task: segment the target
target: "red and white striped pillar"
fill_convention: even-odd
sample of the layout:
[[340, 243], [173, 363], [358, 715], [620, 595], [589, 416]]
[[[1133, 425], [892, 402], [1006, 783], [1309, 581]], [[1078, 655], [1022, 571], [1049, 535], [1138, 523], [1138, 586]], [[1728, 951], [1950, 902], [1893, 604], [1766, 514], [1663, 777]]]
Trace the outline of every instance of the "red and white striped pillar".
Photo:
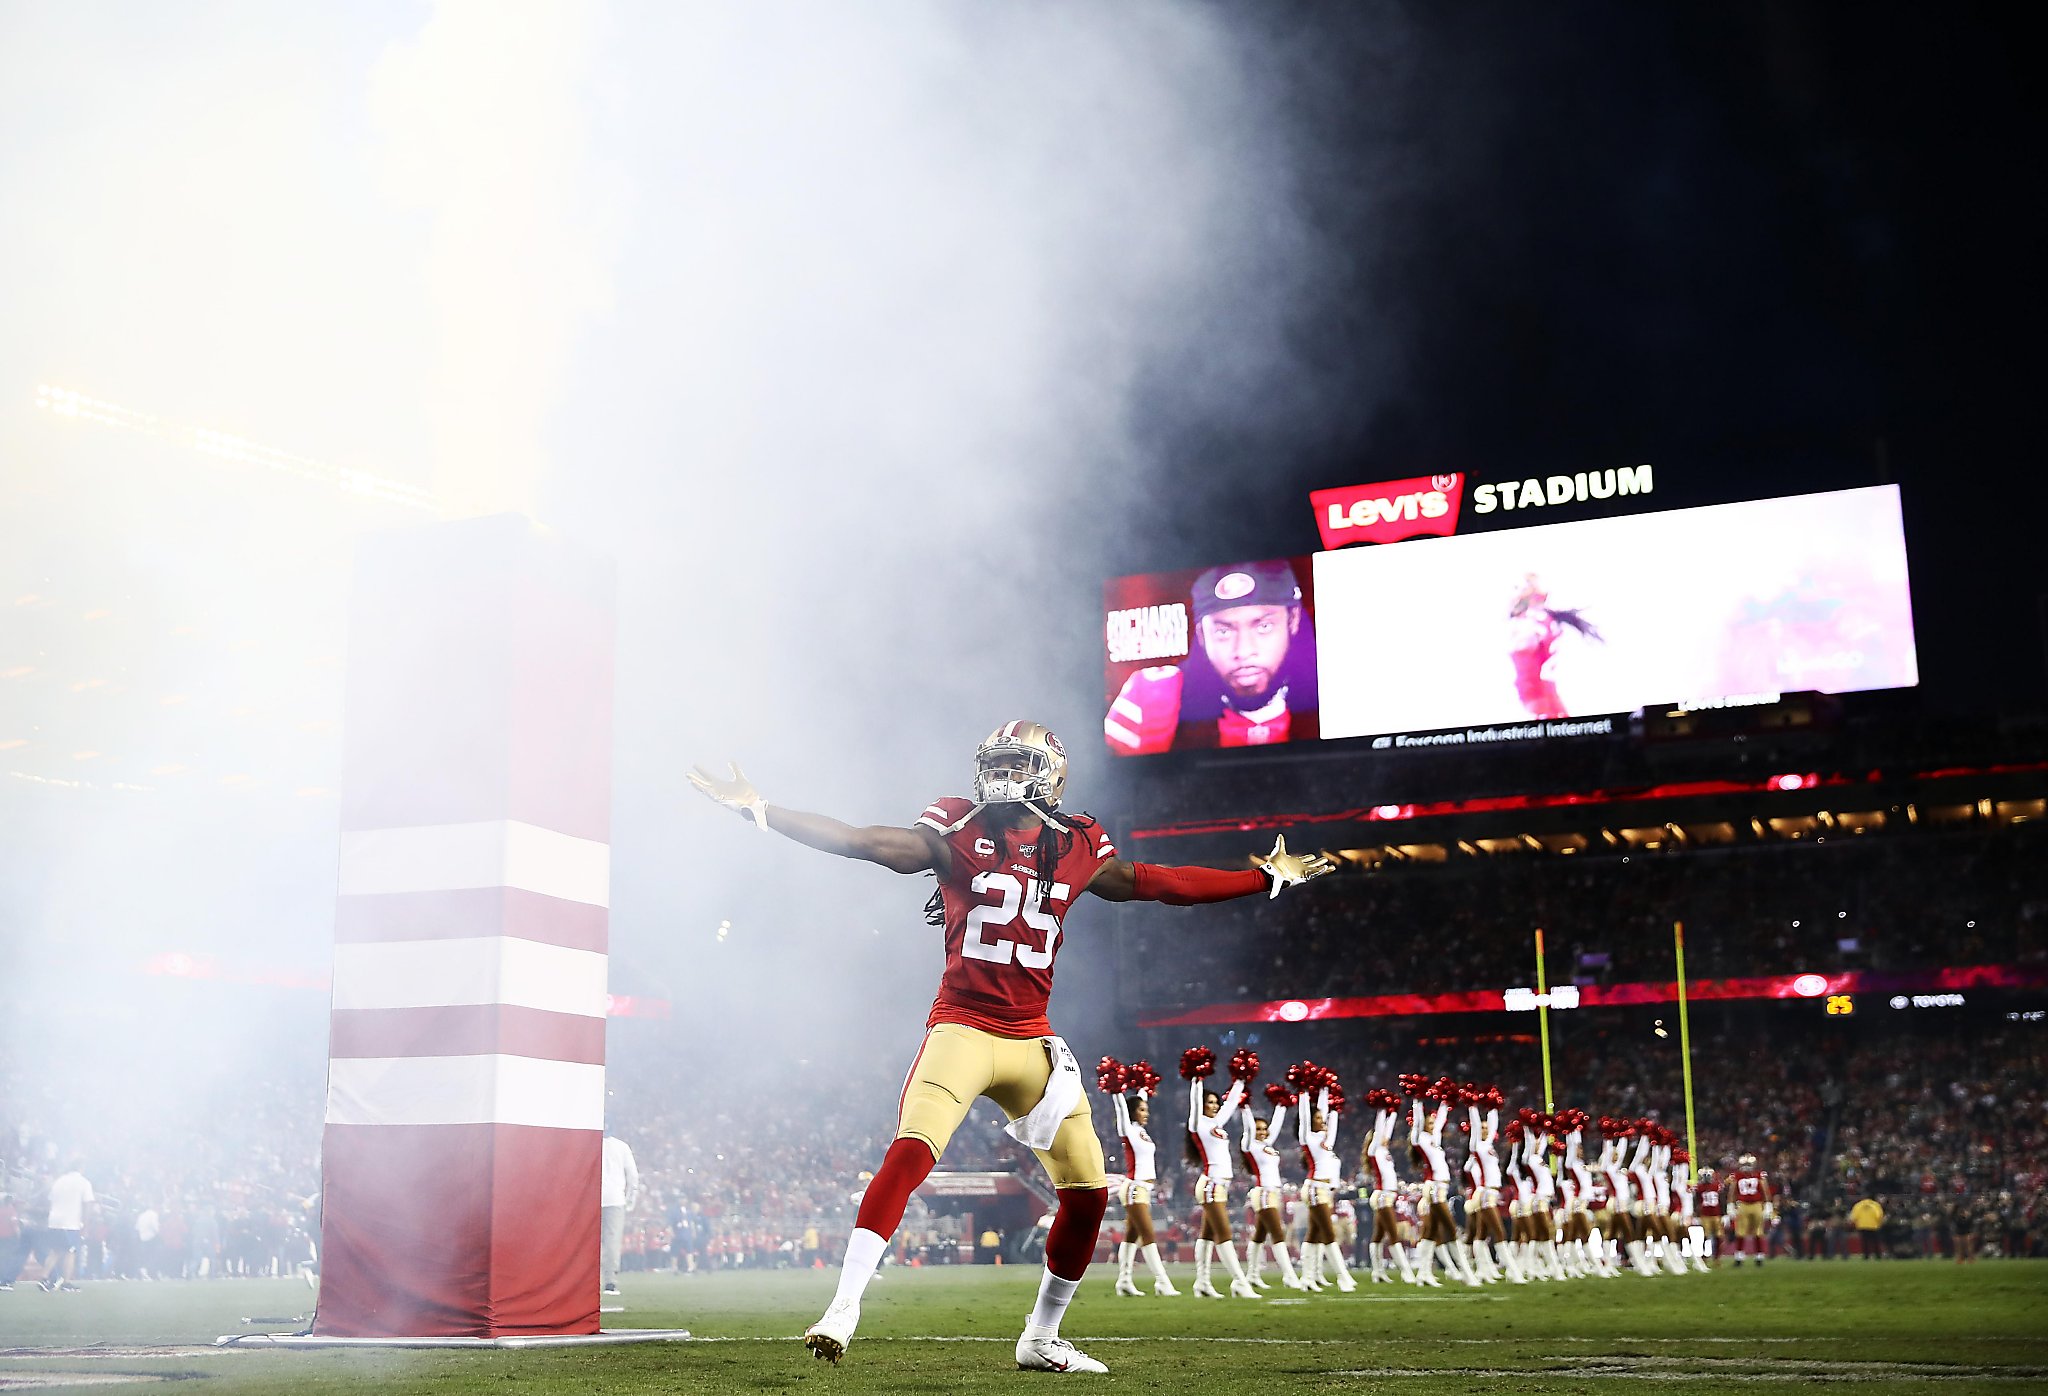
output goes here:
[[598, 1331], [599, 1168], [604, 1120], [613, 602], [611, 567], [522, 518], [504, 516], [431, 526], [369, 539], [358, 558], [349, 634], [343, 799], [323, 1181], [322, 1283], [313, 1334], [323, 1337], [483, 1337]]

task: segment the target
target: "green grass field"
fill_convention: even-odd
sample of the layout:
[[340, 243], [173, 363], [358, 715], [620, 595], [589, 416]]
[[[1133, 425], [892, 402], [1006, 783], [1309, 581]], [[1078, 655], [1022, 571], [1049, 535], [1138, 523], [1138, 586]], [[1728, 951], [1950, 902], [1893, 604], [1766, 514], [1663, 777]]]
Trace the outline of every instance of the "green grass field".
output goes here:
[[[1074, 1379], [1136, 1391], [1253, 1396], [1263, 1390], [1429, 1393], [1505, 1389], [1528, 1393], [1620, 1391], [1645, 1381], [1685, 1381], [1687, 1391], [1771, 1391], [1850, 1383], [1959, 1392], [2048, 1388], [2048, 1262], [1987, 1262], [1966, 1269], [1943, 1263], [1776, 1263], [1762, 1271], [1420, 1293], [1402, 1286], [1362, 1286], [1354, 1295], [1298, 1297], [1276, 1286], [1266, 1302], [1114, 1298], [1110, 1271], [1098, 1266], [1070, 1313], [1065, 1333], [1112, 1368], [1109, 1377]], [[889, 1270], [868, 1293], [861, 1332], [839, 1368], [812, 1360], [795, 1337], [829, 1299], [833, 1272], [624, 1277], [626, 1312], [607, 1316], [607, 1327], [689, 1327], [702, 1341], [562, 1351], [218, 1351], [206, 1345], [225, 1332], [293, 1331], [311, 1296], [298, 1281], [89, 1285], [81, 1295], [48, 1295], [31, 1286], [0, 1296], [0, 1391], [110, 1373], [176, 1378], [180, 1392], [402, 1393], [873, 1392], [1006, 1392], [1065, 1379], [1016, 1371], [1009, 1352], [1036, 1283], [1032, 1268]]]

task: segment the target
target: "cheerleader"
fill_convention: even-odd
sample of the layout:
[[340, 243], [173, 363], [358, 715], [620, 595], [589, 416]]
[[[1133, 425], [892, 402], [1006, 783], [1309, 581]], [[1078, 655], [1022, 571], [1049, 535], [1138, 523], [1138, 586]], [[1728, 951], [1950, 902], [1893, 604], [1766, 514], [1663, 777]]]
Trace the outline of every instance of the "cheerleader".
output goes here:
[[1531, 1113], [1526, 1123], [1522, 1163], [1527, 1186], [1526, 1212], [1530, 1234], [1526, 1243], [1526, 1271], [1536, 1279], [1566, 1279], [1566, 1271], [1558, 1249], [1554, 1211], [1558, 1192], [1557, 1180], [1551, 1164], [1553, 1116]]
[[[1482, 1282], [1498, 1283], [1504, 1269], [1509, 1280], [1515, 1284], [1527, 1283], [1513, 1254], [1506, 1246], [1498, 1208], [1503, 1178], [1497, 1147], [1500, 1094], [1497, 1087], [1467, 1087], [1462, 1096], [1467, 1108], [1468, 1150], [1464, 1169], [1466, 1180], [1466, 1233], [1459, 1245], [1459, 1255], [1467, 1270]], [[1501, 1262], [1497, 1265], [1494, 1253], [1497, 1246]]]
[[1516, 1256], [1526, 1275], [1532, 1278], [1549, 1278], [1538, 1270], [1529, 1245], [1534, 1232], [1531, 1214], [1535, 1189], [1523, 1161], [1526, 1139], [1524, 1123], [1520, 1119], [1509, 1122], [1500, 1136], [1507, 1147], [1502, 1159], [1502, 1200], [1509, 1212], [1508, 1251]]
[[1652, 1138], [1648, 1172], [1652, 1190], [1653, 1204], [1664, 1266], [1670, 1273], [1681, 1275], [1688, 1273], [1686, 1251], [1689, 1244], [1676, 1209], [1677, 1194], [1671, 1185], [1671, 1160], [1677, 1136], [1654, 1122], [1644, 1121], [1645, 1128]]
[[1314, 1287], [1298, 1276], [1288, 1250], [1286, 1225], [1283, 1218], [1281, 1164], [1277, 1142], [1287, 1110], [1295, 1098], [1277, 1082], [1267, 1092], [1275, 1108], [1270, 1120], [1259, 1118], [1249, 1106], [1244, 1107], [1241, 1149], [1254, 1184], [1250, 1191], [1249, 1207], [1253, 1217], [1253, 1234], [1248, 1244], [1249, 1274], [1255, 1288], [1270, 1288], [1262, 1277], [1262, 1247], [1270, 1244], [1287, 1287], [1294, 1290]]
[[1628, 1159], [1629, 1140], [1637, 1134], [1634, 1124], [1624, 1119], [1602, 1120], [1603, 1142], [1601, 1162], [1609, 1197], [1609, 1218], [1617, 1241], [1631, 1268], [1641, 1275], [1652, 1277], [1661, 1272], [1648, 1261], [1642, 1214], [1644, 1199], [1636, 1192]]
[[1615, 1273], [1607, 1264], [1604, 1253], [1604, 1239], [1593, 1225], [1592, 1204], [1596, 1189], [1594, 1174], [1583, 1158], [1583, 1130], [1588, 1118], [1584, 1112], [1575, 1107], [1563, 1113], [1565, 1151], [1561, 1187], [1565, 1211], [1564, 1227], [1565, 1255], [1569, 1266], [1600, 1277], [1614, 1277]]
[[1121, 1090], [1113, 1091], [1111, 1097], [1117, 1129], [1123, 1142], [1127, 1177], [1120, 1190], [1125, 1213], [1126, 1234], [1119, 1248], [1117, 1295], [1142, 1296], [1133, 1279], [1134, 1259], [1141, 1254], [1153, 1279], [1153, 1292], [1160, 1296], [1175, 1296], [1179, 1292], [1170, 1279], [1157, 1246], [1151, 1210], [1152, 1195], [1156, 1184], [1156, 1146], [1146, 1128], [1149, 1121], [1149, 1098], [1158, 1079], [1146, 1062], [1139, 1061], [1128, 1069], [1136, 1088], [1127, 1095]]
[[[1662, 1204], [1656, 1138], [1658, 1127], [1653, 1120], [1637, 1121], [1634, 1146], [1628, 1170], [1633, 1194], [1632, 1211], [1646, 1258], [1654, 1272], [1670, 1271], [1673, 1258], [1669, 1253], [1666, 1214]], [[1682, 1261], [1676, 1273], [1685, 1273]]]
[[1341, 1180], [1341, 1162], [1336, 1149], [1337, 1117], [1341, 1110], [1341, 1096], [1333, 1097], [1330, 1083], [1335, 1073], [1323, 1072], [1316, 1090], [1313, 1114], [1304, 1109], [1297, 1115], [1298, 1137], [1308, 1157], [1310, 1176], [1304, 1188], [1309, 1214], [1306, 1239], [1303, 1249], [1303, 1272], [1311, 1287], [1319, 1287], [1327, 1273], [1334, 1271], [1336, 1286], [1342, 1293], [1357, 1289], [1338, 1242], [1333, 1213], [1336, 1186]]
[[1189, 1160], [1203, 1169], [1195, 1187], [1203, 1218], [1196, 1246], [1196, 1280], [1191, 1292], [1198, 1297], [1223, 1298], [1210, 1279], [1213, 1254], [1221, 1254], [1231, 1275], [1230, 1295], [1242, 1298], [1260, 1298], [1244, 1272], [1235, 1250], [1227, 1196], [1232, 1175], [1228, 1124], [1245, 1096], [1245, 1082], [1234, 1079], [1227, 1094], [1221, 1098], [1204, 1087], [1204, 1076], [1192, 1076], [1188, 1126]]
[[[1409, 1126], [1411, 1157], [1418, 1170], [1420, 1237], [1415, 1260], [1421, 1284], [1441, 1288], [1432, 1271], [1432, 1261], [1440, 1261], [1455, 1280], [1477, 1284], [1459, 1269], [1451, 1243], [1455, 1240], [1456, 1229], [1447, 1200], [1452, 1174], [1440, 1139], [1449, 1108], [1448, 1097], [1454, 1087], [1445, 1080], [1423, 1089], [1419, 1077], [1403, 1077], [1411, 1095]], [[1435, 1101], [1435, 1110], [1425, 1117], [1424, 1098]]]
[[1404, 1245], [1397, 1210], [1401, 1189], [1390, 1145], [1400, 1117], [1398, 1095], [1379, 1087], [1367, 1092], [1367, 1106], [1374, 1110], [1372, 1133], [1364, 1153], [1365, 1171], [1370, 1181], [1369, 1204], [1373, 1214], [1373, 1228], [1368, 1246], [1371, 1280], [1375, 1283], [1391, 1283], [1384, 1257], [1391, 1253], [1405, 1283], [1417, 1282]]

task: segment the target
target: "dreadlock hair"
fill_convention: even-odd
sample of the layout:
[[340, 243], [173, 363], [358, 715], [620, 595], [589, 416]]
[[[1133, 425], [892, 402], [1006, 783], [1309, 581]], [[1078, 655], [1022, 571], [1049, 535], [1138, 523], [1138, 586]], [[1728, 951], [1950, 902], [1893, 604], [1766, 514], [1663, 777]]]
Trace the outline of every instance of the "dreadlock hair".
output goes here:
[[1586, 619], [1581, 610], [1570, 608], [1547, 608], [1548, 613], [1557, 620], [1576, 630], [1584, 637], [1595, 642], [1604, 643], [1604, 637], [1600, 631], [1593, 623]]
[[[1077, 832], [1093, 829], [1098, 822], [1086, 812], [1064, 817], [1065, 830], [1056, 830], [1051, 825], [1042, 823], [1035, 858], [1035, 877], [1041, 887], [1050, 885], [1060, 862], [1072, 848]], [[935, 887], [924, 907], [924, 920], [931, 926], [944, 926], [945, 913], [942, 889]], [[977, 822], [985, 817], [985, 812], [976, 815]], [[937, 879], [936, 869], [929, 874]]]

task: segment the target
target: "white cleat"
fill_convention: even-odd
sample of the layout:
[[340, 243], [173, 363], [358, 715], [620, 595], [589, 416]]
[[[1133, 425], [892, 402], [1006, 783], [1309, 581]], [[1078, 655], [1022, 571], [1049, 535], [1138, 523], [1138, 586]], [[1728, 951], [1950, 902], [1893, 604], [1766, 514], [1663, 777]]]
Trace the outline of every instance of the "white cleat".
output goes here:
[[1263, 1298], [1256, 1287], [1246, 1278], [1239, 1278], [1232, 1281], [1229, 1292], [1232, 1297], [1256, 1299]]
[[837, 1364], [846, 1351], [859, 1320], [859, 1304], [857, 1300], [835, 1299], [822, 1318], [804, 1332], [805, 1345], [815, 1357]]
[[1143, 1297], [1143, 1292], [1129, 1277], [1120, 1277], [1115, 1284], [1115, 1293], [1120, 1296], [1133, 1297]]
[[1177, 1297], [1180, 1292], [1169, 1279], [1161, 1278], [1154, 1281], [1153, 1292], [1158, 1297]]
[[1071, 1343], [1060, 1337], [1032, 1337], [1027, 1335], [1019, 1338], [1015, 1351], [1017, 1366], [1022, 1370], [1062, 1373], [1082, 1373], [1105, 1374], [1108, 1370], [1105, 1365], [1081, 1352]]

